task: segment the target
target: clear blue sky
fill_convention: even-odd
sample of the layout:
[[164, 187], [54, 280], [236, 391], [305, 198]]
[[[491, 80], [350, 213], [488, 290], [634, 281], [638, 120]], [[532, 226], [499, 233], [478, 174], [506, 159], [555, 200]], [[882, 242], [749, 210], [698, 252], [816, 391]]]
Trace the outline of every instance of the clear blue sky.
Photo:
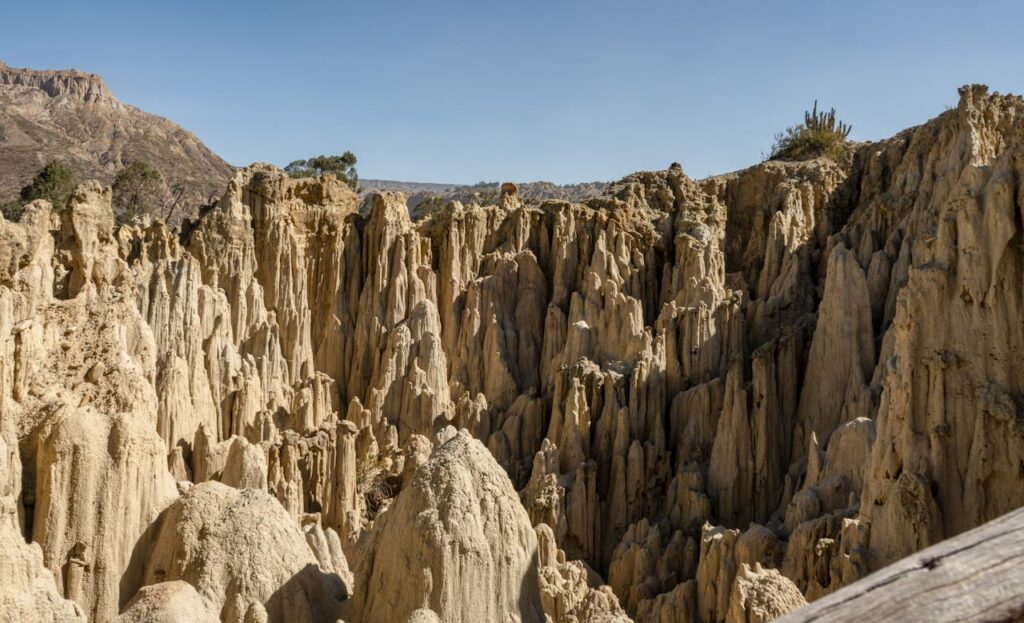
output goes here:
[[7, 2], [0, 12], [0, 58], [13, 66], [81, 69], [102, 74], [118, 98], [181, 123], [234, 165], [263, 160], [280, 164], [309, 155], [355, 151], [361, 177], [448, 182], [542, 179], [563, 182], [616, 179], [634, 170], [663, 168], [675, 160], [694, 178], [741, 168], [757, 161], [779, 129], [797, 122], [815, 98], [853, 124], [855, 139], [878, 139], [933, 117], [955, 102], [958, 85], [981, 81], [1002, 92], [1024, 93], [1024, 2], [867, 1], [863, 2], [617, 2], [568, 0], [481, 2], [263, 2], [255, 0], [230, 6], [225, 2]]

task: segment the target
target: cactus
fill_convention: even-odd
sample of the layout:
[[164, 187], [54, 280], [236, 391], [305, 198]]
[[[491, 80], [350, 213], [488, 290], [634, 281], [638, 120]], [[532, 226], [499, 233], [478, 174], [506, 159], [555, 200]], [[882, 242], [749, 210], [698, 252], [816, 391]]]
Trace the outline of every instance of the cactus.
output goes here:
[[840, 135], [845, 141], [853, 127], [841, 122], [837, 123], [835, 108], [833, 108], [827, 113], [817, 111], [817, 100], [815, 100], [812, 111], [808, 112], [805, 111], [805, 117], [804, 126], [813, 132], [831, 132]]
[[776, 140], [768, 159], [787, 160], [802, 160], [824, 156], [839, 161], [848, 159], [849, 155], [844, 146], [852, 129], [851, 125], [838, 120], [834, 107], [827, 112], [818, 110], [818, 103], [816, 99], [811, 111], [805, 111], [803, 124], [785, 129], [786, 131], [776, 136]]

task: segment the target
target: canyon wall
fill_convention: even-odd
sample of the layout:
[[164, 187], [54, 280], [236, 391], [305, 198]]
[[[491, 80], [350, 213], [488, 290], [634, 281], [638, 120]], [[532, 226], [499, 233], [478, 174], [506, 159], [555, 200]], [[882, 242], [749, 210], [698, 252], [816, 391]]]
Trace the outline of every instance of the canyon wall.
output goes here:
[[694, 181], [678, 167], [628, 176], [588, 202], [525, 205], [513, 185], [505, 185], [495, 206], [451, 204], [437, 215], [413, 223], [401, 193], [379, 192], [360, 211], [355, 194], [332, 177], [293, 180], [267, 164], [238, 171], [219, 202], [174, 232], [162, 224], [114, 227], [109, 191], [97, 184], [82, 185], [62, 211], [37, 201], [17, 223], [0, 221], [0, 391], [5, 545], [42, 549], [12, 561], [39, 579], [38, 606], [101, 621], [158, 610], [173, 600], [201, 616], [231, 620], [532, 620], [753, 621], [780, 615], [900, 558], [1024, 505], [1024, 436], [1017, 410], [1024, 392], [1024, 211], [1024, 101], [964, 86], [958, 107], [888, 140], [859, 146], [847, 166], [828, 161], [766, 162], [738, 173]]

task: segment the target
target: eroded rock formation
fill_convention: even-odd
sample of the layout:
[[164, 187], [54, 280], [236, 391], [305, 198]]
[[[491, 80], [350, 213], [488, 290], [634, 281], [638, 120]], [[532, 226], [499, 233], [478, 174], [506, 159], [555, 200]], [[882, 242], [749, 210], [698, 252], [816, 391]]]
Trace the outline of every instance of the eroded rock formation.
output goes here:
[[851, 162], [767, 162], [737, 173], [694, 181], [678, 167], [628, 176], [588, 202], [527, 204], [506, 184], [493, 206], [455, 203], [414, 223], [401, 193], [378, 193], [359, 211], [355, 194], [333, 178], [293, 180], [266, 164], [239, 171], [218, 203], [175, 231], [162, 224], [114, 227], [107, 191], [97, 183], [80, 186], [67, 206], [29, 205], [19, 223], [0, 221], [0, 471], [7, 573], [21, 574], [11, 598], [23, 620], [33, 612], [103, 621], [174, 615], [175, 607], [230, 621], [295, 620], [762, 621], [856, 581], [889, 562], [1024, 505], [1024, 437], [1017, 412], [1024, 392], [1024, 234], [1024, 101], [965, 86], [958, 107], [886, 141], [857, 146]]

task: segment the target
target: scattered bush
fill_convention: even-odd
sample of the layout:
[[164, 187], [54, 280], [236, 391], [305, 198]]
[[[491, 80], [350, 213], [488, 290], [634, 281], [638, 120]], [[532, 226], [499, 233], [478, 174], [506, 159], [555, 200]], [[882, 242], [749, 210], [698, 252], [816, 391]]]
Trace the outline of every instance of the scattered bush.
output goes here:
[[135, 216], [146, 215], [158, 215], [167, 200], [168, 191], [161, 173], [148, 163], [141, 161], [134, 161], [117, 173], [112, 186], [112, 205], [115, 216], [119, 223], [130, 222]]
[[500, 192], [497, 190], [485, 190], [483, 191], [476, 191], [467, 193], [464, 197], [459, 198], [466, 203], [475, 203], [481, 206], [496, 205], [500, 197]]
[[371, 452], [356, 464], [356, 475], [357, 491], [362, 494], [369, 519], [373, 519], [379, 511], [390, 503], [391, 499], [395, 497], [401, 487], [401, 474], [390, 474], [387, 470], [386, 456]]
[[811, 112], [805, 112], [804, 123], [789, 128], [777, 135], [768, 160], [805, 160], [824, 156], [841, 162], [847, 158], [846, 141], [852, 127], [837, 120], [834, 107], [827, 113], [817, 110], [817, 100]]
[[413, 210], [412, 216], [414, 221], [420, 221], [432, 218], [442, 211], [448, 203], [449, 199], [439, 196], [430, 196], [417, 204]]
[[283, 169], [292, 177], [315, 177], [330, 173], [335, 175], [338, 179], [349, 185], [354, 191], [358, 192], [358, 175], [355, 167], [356, 157], [350, 150], [339, 156], [335, 155], [328, 156], [323, 155], [304, 160], [297, 160], [290, 163]]
[[[20, 194], [21, 200], [25, 203], [38, 199], [44, 199], [50, 201], [56, 211], [64, 209], [76, 183], [74, 174], [68, 167], [56, 160], [51, 160], [39, 171], [28, 185], [22, 188]], [[17, 210], [20, 212], [20, 205]]]

